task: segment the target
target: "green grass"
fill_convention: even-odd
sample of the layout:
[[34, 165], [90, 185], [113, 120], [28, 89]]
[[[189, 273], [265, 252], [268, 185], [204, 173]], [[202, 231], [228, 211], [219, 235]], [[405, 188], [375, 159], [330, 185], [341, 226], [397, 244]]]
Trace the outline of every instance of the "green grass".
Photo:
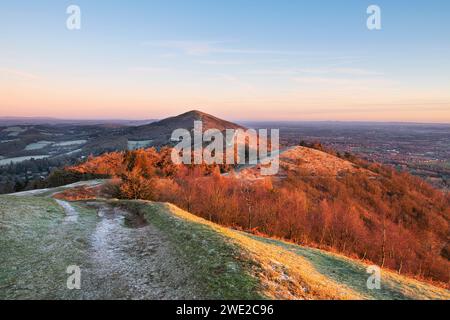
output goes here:
[[[169, 204], [140, 201], [120, 201], [110, 200], [109, 204], [122, 207], [133, 213], [141, 215], [167, 238], [174, 255], [194, 271], [192, 276], [203, 298], [210, 299], [372, 299], [450, 299], [450, 291], [384, 270], [382, 271], [381, 290], [368, 290], [366, 284], [369, 275], [366, 271], [367, 265], [359, 261], [325, 251], [300, 246], [277, 240], [260, 237], [237, 231], [212, 223]], [[90, 270], [89, 241], [99, 221], [95, 210], [85, 206], [83, 202], [71, 202], [79, 214], [77, 223], [66, 223], [64, 210], [52, 199], [40, 196], [0, 196], [0, 299], [78, 299], [77, 293], [66, 290], [66, 266], [77, 265], [83, 269]]]
[[256, 267], [254, 261], [243, 258], [241, 249], [234, 243], [208, 226], [181, 219], [172, 214], [169, 208], [163, 204], [121, 201], [116, 204], [122, 206], [131, 211], [144, 215], [148, 222], [155, 226], [167, 235], [171, 242], [172, 247], [178, 255], [182, 256], [195, 272], [194, 276], [197, 283], [202, 286], [206, 297], [210, 299], [253, 299], [263, 299], [264, 297], [259, 291], [260, 284], [257, 278], [252, 275], [252, 268]]
[[444, 163], [443, 166], [444, 168], [449, 169], [450, 169], [450, 161], [448, 161]]
[[76, 293], [66, 290], [67, 275], [66, 270], [69, 265], [76, 265], [83, 267], [87, 260], [88, 237], [95, 225], [96, 215], [86, 209], [80, 210], [80, 215], [77, 224], [64, 224], [65, 215], [64, 211], [53, 199], [36, 197], [0, 196], [0, 299], [31, 299], [38, 297], [45, 299], [72, 299]]
[[[148, 220], [170, 237], [176, 250], [187, 258], [198, 273], [198, 281], [203, 281], [209, 291], [229, 299], [237, 298], [248, 299], [257, 291], [262, 295], [273, 298], [342, 299], [404, 300], [409, 299], [423, 300], [430, 299], [450, 299], [450, 291], [382, 269], [381, 290], [368, 290], [367, 281], [370, 275], [366, 272], [368, 265], [354, 259], [321, 250], [299, 246], [282, 241], [255, 236], [222, 227], [190, 214], [172, 205], [146, 202], [120, 202], [133, 211], [143, 213]], [[238, 269], [225, 267], [239, 265]], [[229, 270], [237, 270], [237, 273], [230, 273]]]
[[419, 299], [423, 300], [430, 299], [450, 299], [450, 294], [447, 290], [439, 288], [405, 277], [397, 275], [390, 271], [382, 270], [381, 285], [381, 290], [368, 290], [366, 283], [369, 275], [366, 271], [368, 266], [356, 260], [339, 255], [316, 249], [304, 247], [276, 240], [253, 236], [251, 237], [255, 240], [275, 245], [294, 253], [310, 262], [315, 269], [320, 273], [333, 280], [352, 289], [368, 299], [383, 300], [396, 300]]

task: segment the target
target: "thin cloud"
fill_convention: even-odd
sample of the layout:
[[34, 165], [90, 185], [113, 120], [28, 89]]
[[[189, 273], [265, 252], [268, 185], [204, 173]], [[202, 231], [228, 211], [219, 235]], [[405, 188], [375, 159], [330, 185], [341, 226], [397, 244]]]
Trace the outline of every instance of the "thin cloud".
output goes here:
[[132, 67], [128, 68], [128, 71], [134, 72], [149, 73], [159, 73], [171, 71], [173, 69], [168, 68], [158, 67]]
[[370, 70], [355, 68], [301, 68], [297, 69], [277, 69], [257, 70], [249, 72], [250, 74], [259, 75], [270, 75], [274, 76], [291, 75], [311, 74], [316, 75], [324, 75], [333, 74], [340, 75], [363, 76], [382, 76], [385, 74], [380, 72]]
[[143, 46], [157, 47], [181, 51], [185, 54], [197, 56], [213, 54], [227, 54], [272, 55], [314, 55], [321, 54], [323, 53], [311, 52], [292, 51], [259, 49], [237, 48], [227, 48], [222, 46], [230, 41], [147, 41], [142, 43]]
[[383, 73], [371, 70], [362, 69], [356, 68], [320, 68], [318, 69], [300, 69], [300, 72], [304, 73], [321, 74], [341, 74], [359, 76], [380, 76], [384, 75]]
[[246, 63], [242, 61], [238, 61], [224, 60], [223, 61], [219, 60], [200, 60], [202, 61], [198, 61], [198, 63], [208, 65], [241, 65], [246, 64]]
[[215, 46], [224, 42], [220, 41], [148, 41], [141, 43], [145, 46], [157, 47], [177, 50], [182, 52], [188, 55], [207, 55], [217, 51], [216, 50]]
[[42, 79], [41, 77], [35, 74], [15, 69], [4, 68], [0, 68], [0, 74], [3, 74], [7, 76], [12, 76], [16, 78], [19, 78], [29, 80], [38, 80]]
[[349, 79], [336, 78], [316, 77], [303, 77], [299, 78], [294, 78], [294, 81], [305, 84], [313, 84], [334, 85], [341, 85], [360, 84], [360, 82], [355, 82], [355, 80]]
[[387, 79], [379, 78], [343, 78], [325, 77], [321, 77], [317, 76], [315, 77], [298, 77], [292, 78], [295, 82], [308, 85], [317, 85], [332, 86], [336, 87], [340, 86], [349, 89], [353, 87], [355, 88], [368, 87], [366, 88], [374, 87], [396, 86], [400, 83]]

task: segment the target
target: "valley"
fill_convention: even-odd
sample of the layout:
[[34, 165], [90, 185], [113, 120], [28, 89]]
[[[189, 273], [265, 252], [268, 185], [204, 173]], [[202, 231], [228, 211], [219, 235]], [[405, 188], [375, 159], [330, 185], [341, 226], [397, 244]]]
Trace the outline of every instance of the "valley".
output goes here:
[[[79, 253], [92, 277], [87, 285], [91, 296], [70, 296], [74, 298], [150, 299], [205, 298], [341, 299], [439, 299], [447, 294], [449, 247], [447, 242], [450, 201], [449, 196], [426, 182], [429, 177], [415, 177], [395, 166], [388, 166], [337, 148], [333, 149], [327, 138], [332, 139], [331, 133], [323, 133], [325, 143], [317, 142], [318, 134], [309, 135], [281, 126], [278, 174], [271, 176], [262, 175], [263, 162], [255, 165], [192, 164], [174, 163], [172, 159], [172, 130], [181, 129], [192, 133], [195, 121], [202, 121], [204, 131], [217, 127], [219, 131], [245, 128], [198, 111], [191, 111], [181, 115], [148, 124], [135, 126], [33, 126], [6, 127], [0, 133], [16, 141], [3, 143], [2, 160], [11, 162], [0, 167], [2, 192], [11, 194], [0, 197], [2, 227], [9, 231], [9, 219], [23, 219], [11, 213], [22, 211], [25, 217], [23, 229], [14, 230], [21, 222], [11, 222], [12, 234], [29, 233], [32, 239], [42, 233], [44, 243], [19, 239], [11, 248], [19, 248], [19, 261], [25, 251], [61, 250], [57, 245], [48, 247], [48, 243], [64, 241], [46, 224], [62, 226], [63, 234]], [[155, 283], [146, 278], [156, 267], [156, 274], [164, 269], [157, 255], [168, 253], [175, 269], [181, 270], [169, 283]], [[381, 266], [387, 278], [384, 291], [366, 291], [366, 268], [370, 265]], [[100, 269], [118, 276], [112, 283], [103, 283]], [[364, 131], [355, 130], [348, 140], [374, 143], [373, 139], [358, 140]], [[144, 274], [143, 278], [115, 259], [128, 261]], [[214, 248], [205, 251], [203, 237], [213, 236]], [[166, 215], [190, 222], [185, 234], [179, 223]], [[446, 133], [435, 127], [433, 137], [441, 142]], [[29, 298], [38, 293], [18, 290], [16, 284], [12, 290]], [[48, 289], [41, 297], [59, 295], [58, 290]], [[55, 251], [49, 251], [49, 256], [65, 256]], [[151, 296], [150, 287], [155, 287], [159, 294]], [[4, 244], [15, 242], [12, 238], [4, 238]], [[149, 248], [158, 247], [163, 251], [145, 251]], [[216, 250], [229, 252], [215, 257]], [[223, 236], [231, 247], [222, 246]], [[14, 274], [6, 283], [16, 283]], [[199, 291], [193, 290], [201, 284], [207, 285]], [[9, 264], [4, 267], [13, 271], [17, 268]], [[4, 254], [13, 257], [13, 252], [4, 250]], [[205, 226], [213, 231], [202, 234]], [[192, 270], [205, 270], [200, 276]], [[33, 232], [34, 225], [44, 228]], [[27, 226], [27, 212], [32, 215]], [[143, 281], [143, 288], [133, 281]], [[203, 240], [197, 243], [199, 231]], [[222, 287], [227, 282], [234, 288]], [[168, 292], [168, 287], [181, 289]], [[437, 155], [447, 157], [443, 150]], [[64, 216], [53, 217], [58, 212]], [[14, 203], [21, 209], [13, 209]]]
[[450, 126], [443, 124], [405, 124], [317, 122], [244, 122], [240, 125], [219, 119], [198, 111], [192, 111], [185, 114], [160, 121], [153, 120], [143, 121], [85, 121], [77, 122], [67, 120], [6, 118], [0, 121], [0, 194], [46, 186], [44, 180], [57, 168], [82, 162], [90, 155], [98, 155], [107, 152], [173, 145], [171, 135], [174, 130], [180, 128], [189, 129], [193, 127], [193, 121], [203, 120], [206, 130], [212, 128], [242, 129], [246, 127], [258, 129], [280, 129], [280, 143], [283, 148], [299, 145], [302, 141], [312, 144], [320, 143], [325, 147], [345, 155], [346, 153], [358, 156], [370, 161], [382, 163], [419, 176], [441, 190], [448, 191], [450, 187]]

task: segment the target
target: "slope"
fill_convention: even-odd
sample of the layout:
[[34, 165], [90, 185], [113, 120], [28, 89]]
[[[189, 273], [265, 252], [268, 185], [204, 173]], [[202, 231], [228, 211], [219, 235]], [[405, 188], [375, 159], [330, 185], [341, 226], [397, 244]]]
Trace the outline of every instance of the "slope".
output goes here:
[[142, 126], [127, 128], [123, 134], [129, 138], [127, 139], [146, 140], [153, 140], [153, 146], [158, 146], [170, 144], [170, 139], [173, 131], [180, 128], [189, 130], [189, 131], [193, 130], [195, 120], [196, 121], [203, 121], [203, 130], [214, 129], [222, 131], [229, 129], [243, 129], [243, 127], [228, 121], [223, 120], [208, 114], [195, 110], [193, 110], [177, 116], [168, 118], [157, 122]]
[[[366, 289], [366, 265], [358, 261], [333, 254], [256, 236], [222, 227], [193, 215], [170, 204], [141, 201], [96, 200], [89, 201], [69, 202], [43, 197], [37, 192], [35, 196], [0, 196], [0, 299], [7, 299], [187, 299], [256, 299], [263, 298], [286, 299], [450, 299], [449, 291], [385, 271], [382, 275], [382, 289], [373, 291]], [[70, 265], [80, 265], [82, 272], [81, 290], [69, 291], [66, 287], [66, 268]], [[55, 193], [47, 190], [44, 194], [49, 195]]]

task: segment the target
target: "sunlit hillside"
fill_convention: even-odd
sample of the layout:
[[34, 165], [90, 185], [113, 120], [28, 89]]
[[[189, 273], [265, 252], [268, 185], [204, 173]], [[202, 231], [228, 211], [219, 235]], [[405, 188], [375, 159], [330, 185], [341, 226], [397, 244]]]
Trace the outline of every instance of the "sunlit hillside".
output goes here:
[[281, 155], [281, 170], [278, 176], [266, 178], [258, 176], [258, 167], [222, 173], [220, 167], [210, 166], [175, 166], [170, 161], [170, 149], [163, 149], [160, 153], [153, 149], [122, 153], [107, 154], [60, 173], [61, 179], [66, 175], [96, 175], [115, 178], [104, 190], [109, 196], [125, 199], [139, 199], [171, 202], [194, 214], [225, 226], [241, 229], [257, 234], [281, 238], [294, 243], [330, 250], [369, 261], [402, 274], [407, 274], [420, 278], [448, 284], [448, 243], [449, 197], [434, 189], [418, 178], [377, 164], [366, 162], [352, 156], [345, 158], [314, 149], [299, 147], [287, 151]]

